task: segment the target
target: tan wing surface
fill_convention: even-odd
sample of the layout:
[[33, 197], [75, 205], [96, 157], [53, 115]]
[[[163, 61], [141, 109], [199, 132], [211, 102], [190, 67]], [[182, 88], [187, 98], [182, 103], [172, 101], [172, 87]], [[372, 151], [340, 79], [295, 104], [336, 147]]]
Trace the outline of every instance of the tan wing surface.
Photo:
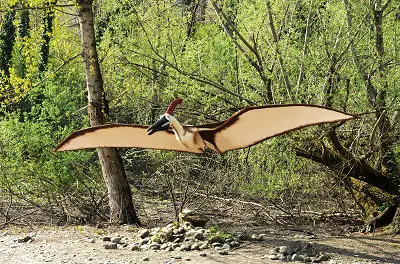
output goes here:
[[127, 148], [144, 148], [168, 150], [203, 153], [199, 150], [189, 150], [177, 141], [172, 130], [166, 131], [160, 131], [150, 136], [146, 133], [147, 126], [123, 124], [108, 124], [106, 125], [96, 126], [80, 130], [73, 133], [57, 147], [56, 151], [75, 150], [79, 149], [92, 148], [112, 147]]
[[218, 127], [213, 129], [201, 131], [200, 132], [204, 139], [214, 144], [220, 153], [236, 149], [244, 148], [258, 143], [269, 138], [276, 136], [304, 127], [319, 124], [340, 121], [355, 118], [355, 116], [351, 115], [335, 110], [319, 106], [309, 105], [271, 105], [273, 106], [253, 107], [245, 108], [237, 112]]

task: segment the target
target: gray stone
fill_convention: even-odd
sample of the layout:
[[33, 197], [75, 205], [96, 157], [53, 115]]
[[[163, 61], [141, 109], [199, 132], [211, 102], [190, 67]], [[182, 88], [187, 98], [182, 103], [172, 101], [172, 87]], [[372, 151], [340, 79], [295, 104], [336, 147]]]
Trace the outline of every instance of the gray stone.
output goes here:
[[121, 241], [121, 237], [113, 237], [113, 239], [112, 237], [110, 241], [113, 243], [119, 244]]
[[210, 248], [209, 247], [208, 243], [204, 243], [200, 245], [199, 249], [202, 250]]
[[161, 245], [159, 243], [155, 242], [154, 242], [150, 244], [149, 248], [153, 250], [157, 250], [160, 249]]
[[169, 223], [165, 228], [172, 229], [176, 227], [177, 226], [173, 223]]
[[200, 245], [202, 245], [198, 243], [194, 243], [193, 245], [192, 243], [191, 250], [199, 250], [200, 249]]
[[117, 245], [118, 244], [114, 243], [110, 242], [112, 243], [108, 243], [104, 245], [105, 249], [117, 249]]
[[181, 247], [182, 250], [186, 251], [190, 251], [191, 249], [191, 245], [189, 244], [183, 244]]
[[288, 246], [280, 246], [279, 249], [279, 253], [281, 253], [285, 255], [288, 254]]
[[203, 232], [198, 231], [194, 234], [194, 238], [199, 240], [203, 240], [204, 239], [204, 235]]
[[111, 237], [107, 236], [104, 236], [103, 239], [103, 241], [111, 241]]
[[221, 247], [222, 245], [222, 244], [218, 242], [215, 242], [211, 244], [213, 245], [211, 246], [216, 247]]
[[137, 244], [133, 244], [129, 246], [129, 248], [131, 251], [135, 251], [139, 249], [139, 246]]
[[143, 238], [147, 237], [150, 233], [151, 232], [147, 229], [143, 229], [139, 234], [139, 237], [143, 239]]
[[219, 251], [223, 248], [217, 246], [218, 247], [213, 248], [217, 251]]
[[312, 261], [311, 258], [306, 256], [307, 257], [304, 257], [303, 261], [306, 262], [311, 262]]
[[264, 234], [259, 234], [261, 235], [257, 235], [256, 240], [259, 241], [263, 241], [265, 236], [267, 235]]
[[92, 238], [87, 241], [90, 243], [95, 243], [95, 239]]
[[150, 240], [147, 238], [143, 238], [145, 239], [141, 239], [139, 242], [140, 247], [141, 246], [147, 244]]
[[27, 242], [31, 240], [32, 238], [32, 237], [28, 235], [26, 236], [23, 238], [22, 237], [22, 242]]
[[181, 246], [181, 244], [177, 243], [173, 243], [170, 245], [174, 248], [177, 248]]
[[221, 255], [228, 255], [229, 254], [228, 251], [224, 250], [222, 250], [217, 252]]
[[168, 249], [166, 248], [171, 246], [170, 245], [165, 243], [161, 245], [160, 248], [162, 250]]
[[140, 248], [142, 250], [148, 250], [149, 249], [149, 245], [147, 244], [143, 244], [145, 245], [141, 245]]
[[230, 250], [231, 249], [230, 245], [225, 243], [222, 247], [223, 250]]
[[210, 243], [216, 243], [214, 242], [222, 243], [223, 241], [221, 237], [216, 235], [212, 236], [210, 239]]
[[174, 240], [173, 241], [174, 243], [178, 243], [183, 242], [184, 239], [179, 237]]
[[302, 256], [297, 254], [293, 254], [291, 258], [292, 261], [302, 261], [303, 259], [303, 257]]
[[233, 241], [230, 243], [231, 247], [236, 247], [240, 245], [240, 243], [236, 241]]
[[328, 261], [329, 260], [329, 256], [324, 254], [322, 254], [322, 255], [318, 257], [318, 260], [322, 262], [323, 261]]
[[268, 255], [267, 258], [271, 260], [278, 260], [279, 259], [278, 255], [274, 254], [270, 254], [272, 255]]

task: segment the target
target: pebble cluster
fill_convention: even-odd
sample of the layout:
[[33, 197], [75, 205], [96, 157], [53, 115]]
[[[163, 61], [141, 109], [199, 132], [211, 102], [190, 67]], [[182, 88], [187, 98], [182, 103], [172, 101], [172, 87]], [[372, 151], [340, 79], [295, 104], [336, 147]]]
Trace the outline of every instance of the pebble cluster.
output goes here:
[[309, 263], [319, 263], [325, 261], [329, 261], [330, 257], [322, 252], [318, 251], [314, 244], [309, 242], [300, 241], [296, 241], [293, 245], [285, 245], [277, 247], [271, 250], [271, 252], [266, 257], [271, 260], [292, 261], [299, 261]]
[[[232, 248], [239, 246], [242, 242], [239, 238], [229, 235], [212, 232], [211, 230], [200, 227], [194, 227], [190, 222], [186, 222], [178, 228], [174, 224], [170, 224], [162, 228], [144, 229], [138, 232], [137, 237], [132, 243], [128, 238], [105, 236], [103, 238], [105, 249], [117, 249], [118, 247], [127, 248], [132, 251], [141, 250], [154, 250], [177, 251], [199, 251], [211, 248], [215, 249], [220, 255], [227, 255]], [[206, 256], [203, 252], [200, 256]]]

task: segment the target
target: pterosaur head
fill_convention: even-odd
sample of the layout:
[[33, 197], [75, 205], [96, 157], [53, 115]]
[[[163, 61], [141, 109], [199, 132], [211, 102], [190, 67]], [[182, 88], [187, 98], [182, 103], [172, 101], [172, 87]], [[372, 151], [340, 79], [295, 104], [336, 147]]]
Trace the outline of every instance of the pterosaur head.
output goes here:
[[172, 118], [172, 114], [176, 106], [177, 105], [181, 103], [182, 103], [183, 100], [180, 98], [176, 99], [169, 105], [169, 106], [166, 112], [162, 115], [160, 117], [156, 122], [147, 129], [148, 135], [151, 135], [155, 133], [155, 132], [168, 130], [170, 126]]

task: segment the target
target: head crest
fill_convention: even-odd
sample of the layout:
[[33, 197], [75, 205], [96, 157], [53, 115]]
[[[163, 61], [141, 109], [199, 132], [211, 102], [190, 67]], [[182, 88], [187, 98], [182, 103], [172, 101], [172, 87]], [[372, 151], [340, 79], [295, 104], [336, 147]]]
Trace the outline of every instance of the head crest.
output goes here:
[[166, 112], [167, 113], [171, 115], [172, 115], [173, 112], [176, 106], [176, 105], [181, 104], [183, 100], [180, 98], [178, 98], [173, 101], [171, 103], [168, 108]]

